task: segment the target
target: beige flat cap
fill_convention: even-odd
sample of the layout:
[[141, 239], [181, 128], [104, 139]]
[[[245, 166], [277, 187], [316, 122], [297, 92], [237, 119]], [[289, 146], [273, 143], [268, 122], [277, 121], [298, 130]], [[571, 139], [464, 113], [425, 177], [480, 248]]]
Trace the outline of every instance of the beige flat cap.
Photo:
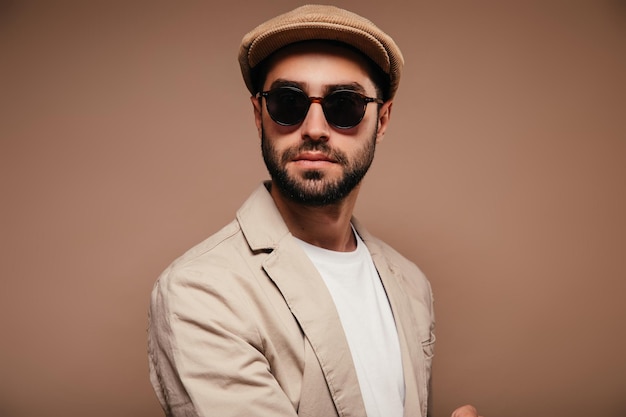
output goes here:
[[382, 31], [369, 20], [349, 11], [332, 6], [322, 5], [305, 5], [275, 17], [261, 24], [244, 36], [239, 52], [239, 62], [245, 83], [252, 95], [256, 94], [253, 79], [253, 71], [255, 67], [274, 52], [290, 44], [307, 40], [330, 40], [345, 43], [357, 49], [370, 58], [389, 78], [388, 95], [387, 99], [393, 98], [397, 90], [404, 61], [400, 50], [391, 37]]

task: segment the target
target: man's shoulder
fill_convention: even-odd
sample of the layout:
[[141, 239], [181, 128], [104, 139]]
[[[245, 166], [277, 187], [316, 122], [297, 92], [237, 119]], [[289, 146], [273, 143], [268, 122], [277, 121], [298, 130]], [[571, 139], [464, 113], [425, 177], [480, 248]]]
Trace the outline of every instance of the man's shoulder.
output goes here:
[[205, 283], [209, 282], [217, 284], [217, 281], [226, 281], [225, 277], [241, 277], [250, 275], [250, 267], [261, 261], [263, 254], [269, 252], [286, 234], [286, 227], [282, 221], [265, 186], [261, 183], [236, 212], [235, 219], [218, 231], [188, 250], [170, 264], [160, 276], [158, 281], [167, 285]]
[[180, 263], [190, 262], [197, 258], [210, 255], [217, 252], [225, 247], [232, 246], [238, 235], [241, 235], [241, 228], [239, 222], [234, 220], [224, 226], [219, 230], [186, 251], [177, 261]]
[[189, 278], [207, 273], [209, 270], [232, 269], [238, 262], [233, 258], [241, 255], [238, 255], [246, 250], [243, 247], [245, 244], [239, 224], [235, 219], [221, 229], [204, 240], [193, 246], [171, 263], [161, 275], [159, 280], [175, 280], [185, 277]]
[[409, 272], [423, 276], [421, 269], [417, 265], [417, 264], [397, 250], [392, 246], [384, 241], [375, 237], [370, 237], [370, 240], [375, 243], [381, 253], [394, 269], [398, 269], [404, 272]]
[[415, 262], [405, 256], [389, 244], [367, 232], [361, 225], [360, 227], [362, 236], [377, 267], [383, 264], [403, 287], [405, 291], [413, 296], [416, 295], [420, 298], [425, 297], [429, 298], [432, 292], [430, 284], [426, 276]]
[[393, 269], [416, 273], [422, 276], [423, 274], [417, 265], [411, 260], [405, 256], [388, 243], [369, 232], [356, 218], [352, 220], [357, 232], [365, 243], [373, 257], [382, 257], [389, 266]]

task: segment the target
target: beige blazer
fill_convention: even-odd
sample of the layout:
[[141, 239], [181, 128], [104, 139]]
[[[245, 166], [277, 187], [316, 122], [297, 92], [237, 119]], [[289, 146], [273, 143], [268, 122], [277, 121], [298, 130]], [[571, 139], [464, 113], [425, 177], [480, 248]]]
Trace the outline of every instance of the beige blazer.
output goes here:
[[[149, 318], [149, 360], [151, 381], [167, 416], [266, 417], [365, 417], [365, 410], [349, 348], [333, 301], [318, 272], [287, 229], [266, 188], [261, 185], [237, 212], [236, 220], [180, 257], [161, 274], [153, 289]], [[434, 342], [431, 286], [418, 268], [391, 248], [370, 235], [354, 220], [355, 228], [369, 249], [386, 291], [395, 319], [401, 348], [406, 394], [404, 416], [409, 417], [426, 416], [428, 391]]]

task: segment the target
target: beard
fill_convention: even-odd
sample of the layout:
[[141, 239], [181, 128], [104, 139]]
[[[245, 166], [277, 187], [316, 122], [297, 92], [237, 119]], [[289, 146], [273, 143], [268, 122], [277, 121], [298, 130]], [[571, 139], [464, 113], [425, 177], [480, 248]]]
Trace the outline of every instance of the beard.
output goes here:
[[[373, 161], [376, 144], [376, 131], [365, 145], [351, 158], [341, 151], [333, 149], [324, 141], [316, 141], [306, 140], [299, 146], [287, 149], [282, 155], [278, 153], [262, 127], [262, 138], [261, 142], [263, 158], [271, 178], [282, 194], [297, 203], [309, 206], [323, 206], [335, 204], [343, 200], [361, 181], [369, 169]], [[300, 175], [291, 175], [287, 172], [286, 164], [299, 154], [306, 151], [318, 151], [335, 161], [343, 168], [343, 175], [337, 179], [329, 179], [322, 170], [308, 170]]]

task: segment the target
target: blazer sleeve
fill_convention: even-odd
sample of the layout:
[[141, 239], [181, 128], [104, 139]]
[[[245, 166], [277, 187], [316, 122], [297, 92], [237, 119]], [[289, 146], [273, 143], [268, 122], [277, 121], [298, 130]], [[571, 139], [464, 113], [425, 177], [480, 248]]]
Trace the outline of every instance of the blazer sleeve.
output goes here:
[[297, 417], [297, 405], [291, 402], [272, 374], [254, 316], [237, 286], [230, 284], [233, 280], [233, 272], [226, 270], [199, 271], [192, 268], [170, 268], [161, 275], [153, 290], [149, 314], [148, 345], [151, 383], [167, 416], [178, 417], [205, 417], [214, 416], [227, 417], [244, 416], [271, 417]]

